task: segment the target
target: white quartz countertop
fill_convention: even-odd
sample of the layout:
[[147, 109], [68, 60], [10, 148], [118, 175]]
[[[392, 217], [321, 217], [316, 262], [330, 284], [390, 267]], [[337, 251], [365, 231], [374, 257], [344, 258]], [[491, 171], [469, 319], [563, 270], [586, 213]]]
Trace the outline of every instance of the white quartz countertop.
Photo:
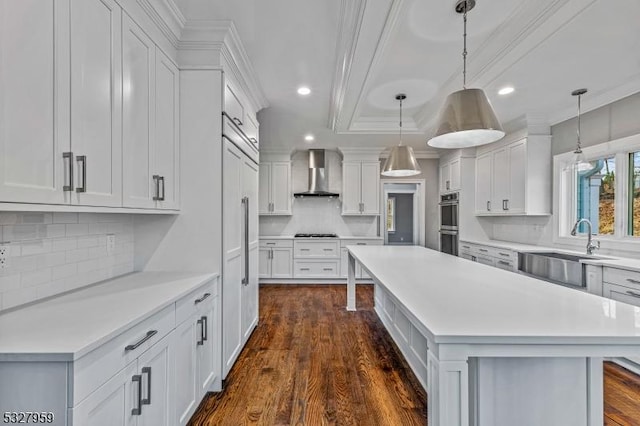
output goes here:
[[69, 361], [77, 359], [141, 321], [168, 306], [203, 284], [215, 278], [218, 274], [203, 274], [163, 272], [140, 272], [113, 279], [97, 285], [0, 315], [0, 361], [19, 359]]
[[575, 290], [417, 246], [350, 246], [349, 250], [371, 275], [394, 295], [415, 317], [437, 343], [485, 343], [489, 344], [510, 343], [554, 344], [625, 344], [640, 345], [640, 322], [636, 307]]
[[264, 236], [263, 235], [259, 236], [259, 240], [268, 240], [291, 239], [296, 239], [300, 240], [304, 239], [321, 240], [331, 239], [354, 240], [383, 240], [383, 237], [373, 236], [347, 236], [327, 237], [323, 238], [313, 237], [306, 238], [304, 237], [300, 237], [296, 238], [294, 235], [276, 236]]
[[[525, 251], [530, 252], [541, 252], [554, 251], [582, 255], [586, 254], [582, 251], [570, 250], [542, 246], [530, 245], [496, 240], [482, 241], [464, 239], [460, 243], [467, 242], [473, 244], [512, 250], [519, 252]], [[584, 259], [580, 260], [581, 263], [623, 269], [638, 272], [640, 272], [640, 259], [626, 258], [621, 258], [616, 256], [602, 255], [596, 251], [593, 258]]]

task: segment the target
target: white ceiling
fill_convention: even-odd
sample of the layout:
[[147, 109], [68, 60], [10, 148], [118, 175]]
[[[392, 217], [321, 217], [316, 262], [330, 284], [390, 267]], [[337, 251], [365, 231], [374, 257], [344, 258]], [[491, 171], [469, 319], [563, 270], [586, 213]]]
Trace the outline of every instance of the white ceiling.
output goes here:
[[[407, 93], [405, 117], [406, 142], [424, 151], [440, 105], [447, 94], [461, 87], [462, 18], [452, 10], [456, 1], [430, 0], [296, 0], [174, 0], [188, 19], [231, 19], [235, 23], [270, 105], [260, 113], [261, 141], [264, 148], [355, 147], [385, 147], [397, 142], [398, 108], [395, 93]], [[468, 34], [468, 87], [484, 87], [502, 123], [521, 124], [525, 118], [531, 123], [551, 125], [575, 115], [575, 100], [569, 93], [579, 87], [589, 87], [589, 93], [583, 97], [584, 110], [592, 109], [640, 90], [640, 2], [636, 0], [477, 0], [477, 7], [469, 13]], [[311, 87], [312, 95], [302, 98], [295, 93], [299, 84]], [[505, 85], [513, 85], [517, 91], [507, 96], [499, 96], [496, 91]], [[316, 135], [313, 143], [303, 141], [307, 132]]]

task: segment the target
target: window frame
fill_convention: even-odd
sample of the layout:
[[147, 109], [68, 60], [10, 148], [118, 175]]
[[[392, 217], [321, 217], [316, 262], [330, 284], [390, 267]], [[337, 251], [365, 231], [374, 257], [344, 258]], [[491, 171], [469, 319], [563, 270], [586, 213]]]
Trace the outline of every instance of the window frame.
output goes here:
[[[630, 153], [640, 151], [640, 134], [626, 137], [582, 148], [587, 161], [610, 157], [615, 157], [615, 194], [614, 235], [597, 235], [597, 239], [601, 241], [603, 248], [618, 250], [632, 249], [637, 250], [640, 245], [640, 236], [629, 235], [629, 198], [630, 184], [629, 173]], [[577, 181], [575, 173], [569, 168], [575, 154], [571, 151], [566, 153], [555, 155], [553, 161], [553, 189], [553, 211], [559, 213], [553, 215], [554, 227], [553, 242], [566, 245], [583, 246], [586, 235], [571, 236], [570, 231], [577, 218]]]

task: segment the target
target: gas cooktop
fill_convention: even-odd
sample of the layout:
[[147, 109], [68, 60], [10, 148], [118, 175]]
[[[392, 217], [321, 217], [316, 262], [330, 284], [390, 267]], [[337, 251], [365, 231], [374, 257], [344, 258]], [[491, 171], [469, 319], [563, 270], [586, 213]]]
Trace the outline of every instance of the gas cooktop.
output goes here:
[[294, 235], [297, 238], [337, 238], [337, 234], [331, 233], [298, 233]]

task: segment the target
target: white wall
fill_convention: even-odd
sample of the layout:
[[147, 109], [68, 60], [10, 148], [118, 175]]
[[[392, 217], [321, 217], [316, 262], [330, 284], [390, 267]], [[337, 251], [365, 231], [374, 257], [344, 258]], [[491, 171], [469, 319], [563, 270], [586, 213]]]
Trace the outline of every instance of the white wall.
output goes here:
[[[127, 214], [69, 213], [25, 213], [0, 212], [0, 230], [3, 240], [9, 247], [8, 267], [0, 269], [0, 310], [11, 308], [40, 299], [69, 291], [133, 271], [134, 267], [134, 250], [133, 217]], [[115, 247], [112, 253], [107, 253], [107, 236], [111, 233], [115, 238]]]

